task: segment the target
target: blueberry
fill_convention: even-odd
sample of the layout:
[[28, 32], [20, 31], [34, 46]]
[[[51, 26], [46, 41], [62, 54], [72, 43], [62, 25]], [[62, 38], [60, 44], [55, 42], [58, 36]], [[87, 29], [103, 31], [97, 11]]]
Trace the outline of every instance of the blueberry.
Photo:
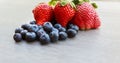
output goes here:
[[30, 24], [36, 24], [36, 21], [31, 21]]
[[58, 29], [62, 27], [60, 24], [55, 24], [54, 27]]
[[19, 33], [24, 29], [22, 28], [16, 28], [15, 31], [15, 33]]
[[23, 39], [25, 39], [26, 33], [29, 31], [25, 30], [22, 30], [21, 33]]
[[68, 29], [73, 29], [77, 31], [78, 32], [79, 31], [79, 27], [78, 26], [73, 24], [69, 24], [68, 27]]
[[49, 35], [52, 43], [53, 42], [57, 42], [59, 38], [59, 36], [58, 32], [54, 31], [52, 31]]
[[61, 32], [66, 32], [66, 29], [63, 27], [62, 27], [58, 29], [60, 33]]
[[27, 32], [25, 36], [25, 40], [29, 42], [35, 41], [36, 37], [36, 36], [35, 32]]
[[46, 33], [43, 29], [39, 29], [41, 30], [38, 30], [36, 34], [37, 34], [38, 38], [39, 37], [43, 34], [47, 34]]
[[41, 44], [41, 45], [45, 45], [50, 43], [50, 38], [48, 34], [42, 34], [39, 38], [39, 40]]
[[21, 27], [24, 29], [28, 30], [29, 28], [30, 26], [31, 28], [31, 24], [23, 24]]
[[51, 32], [53, 27], [51, 23], [49, 22], [45, 22], [43, 26], [44, 30], [48, 33]]
[[78, 32], [73, 29], [68, 29], [67, 32], [69, 38], [72, 38], [76, 36], [77, 33]]
[[42, 29], [42, 26], [40, 25], [37, 26], [39, 27], [37, 28]]
[[28, 29], [29, 32], [37, 32], [39, 30], [38, 26], [34, 24], [35, 25], [31, 25]]
[[22, 41], [22, 35], [19, 33], [15, 33], [13, 37], [16, 42], [18, 42]]
[[79, 27], [76, 25], [73, 26], [75, 27], [71, 28], [75, 30], [78, 32], [79, 31]]
[[64, 32], [59, 32], [59, 40], [66, 40], [67, 38], [67, 34]]
[[52, 31], [54, 31], [58, 33], [60, 31], [58, 29], [54, 28], [52, 28]]

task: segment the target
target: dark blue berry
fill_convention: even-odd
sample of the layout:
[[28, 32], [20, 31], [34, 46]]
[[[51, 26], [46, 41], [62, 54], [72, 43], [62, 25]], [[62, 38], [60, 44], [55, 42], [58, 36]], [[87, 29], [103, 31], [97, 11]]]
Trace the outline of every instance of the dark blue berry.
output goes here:
[[63, 27], [62, 27], [58, 29], [60, 33], [61, 32], [66, 32], [66, 29]]
[[39, 30], [38, 26], [34, 24], [35, 25], [31, 25], [28, 29], [29, 32], [37, 32]]
[[36, 34], [37, 34], [38, 38], [39, 37], [43, 34], [47, 34], [46, 33], [43, 29], [39, 29], [41, 30], [38, 30]]
[[21, 27], [24, 29], [28, 30], [31, 26], [31, 24], [23, 24]]
[[40, 25], [37, 26], [39, 27], [37, 28], [42, 29], [42, 26]]
[[67, 38], [67, 34], [64, 32], [59, 32], [59, 40], [66, 40]]
[[36, 24], [36, 21], [31, 21], [30, 24]]
[[73, 29], [77, 31], [78, 32], [79, 31], [79, 27], [78, 26], [73, 24], [69, 24], [68, 27], [68, 29]]
[[22, 28], [16, 28], [15, 31], [15, 33], [19, 33], [24, 29]]
[[36, 37], [36, 36], [35, 32], [27, 32], [25, 36], [25, 40], [29, 42], [35, 41]]
[[15, 33], [13, 37], [16, 42], [18, 42], [22, 41], [22, 35], [19, 33]]
[[51, 23], [49, 22], [45, 22], [43, 26], [44, 30], [48, 33], [51, 32], [53, 27]]
[[72, 29], [76, 30], [78, 33], [79, 29], [79, 28], [76, 24]]
[[26, 33], [29, 31], [25, 30], [22, 30], [21, 33], [23, 39], [25, 39]]
[[60, 31], [58, 29], [54, 28], [52, 28], [52, 31], [54, 31], [58, 33]]
[[77, 32], [76, 30], [72, 29], [68, 29], [67, 32], [69, 38], [72, 38], [76, 36]]
[[39, 40], [41, 44], [41, 45], [45, 45], [49, 43], [50, 43], [50, 38], [48, 34], [42, 34], [39, 38]]
[[49, 35], [52, 43], [53, 42], [57, 42], [59, 38], [59, 36], [58, 32], [54, 31], [52, 31]]
[[58, 29], [62, 27], [60, 24], [55, 24], [54, 27]]
[[73, 27], [75, 25], [71, 24], [68, 24], [67, 29], [68, 27], [68, 29]]

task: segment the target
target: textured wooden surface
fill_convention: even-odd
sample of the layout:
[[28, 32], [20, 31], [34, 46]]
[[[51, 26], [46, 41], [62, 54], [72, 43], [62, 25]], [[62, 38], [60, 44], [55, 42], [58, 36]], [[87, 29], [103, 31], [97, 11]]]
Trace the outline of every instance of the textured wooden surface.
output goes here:
[[42, 46], [37, 42], [30, 44], [24, 43], [26, 42], [22, 42], [18, 44], [15, 43], [13, 39], [14, 29], [18, 27], [22, 24], [27, 23], [31, 20], [33, 20], [33, 17], [31, 11], [34, 7], [40, 0], [0, 0], [0, 63], [120, 63], [120, 21], [120, 3], [114, 2], [97, 2], [99, 6], [98, 12], [99, 12], [101, 18], [102, 24], [103, 25], [99, 28], [101, 29], [86, 31], [79, 31], [78, 35], [73, 39], [69, 39], [65, 41], [61, 42], [59, 42], [56, 44], [50, 44], [47, 46]]

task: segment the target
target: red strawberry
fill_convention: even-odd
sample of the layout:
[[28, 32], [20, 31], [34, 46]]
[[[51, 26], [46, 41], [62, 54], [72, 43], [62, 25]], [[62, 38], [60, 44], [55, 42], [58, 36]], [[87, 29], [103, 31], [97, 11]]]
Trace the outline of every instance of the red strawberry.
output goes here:
[[96, 11], [93, 6], [89, 3], [87, 2], [83, 2], [85, 3], [79, 4], [77, 6], [77, 10], [76, 14], [73, 19], [72, 22], [77, 25], [78, 25], [81, 30], [86, 30], [91, 29], [95, 28], [94, 29], [99, 27], [101, 23], [100, 22], [99, 16], [98, 15]]
[[53, 16], [53, 8], [50, 6], [44, 3], [40, 3], [40, 4], [36, 6], [33, 10], [34, 17], [36, 21], [37, 24], [39, 25], [43, 25], [44, 22], [51, 21], [51, 20]]
[[54, 9], [55, 19], [56, 17], [57, 22], [63, 26], [64, 27], [66, 27], [67, 23], [72, 19], [75, 14], [75, 10], [74, 9], [71, 5], [72, 4], [68, 3], [63, 2], [62, 4], [62, 0], [61, 2], [57, 3]]

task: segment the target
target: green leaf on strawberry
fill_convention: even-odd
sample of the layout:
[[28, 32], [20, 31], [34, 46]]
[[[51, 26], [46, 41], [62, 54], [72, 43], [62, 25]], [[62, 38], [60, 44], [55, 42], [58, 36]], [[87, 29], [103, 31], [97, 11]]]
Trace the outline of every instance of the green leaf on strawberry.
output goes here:
[[68, 2], [67, 0], [61, 0], [60, 2], [61, 6], [65, 6]]
[[72, 7], [72, 8], [76, 9], [76, 7], [74, 3], [72, 2], [70, 2], [70, 4]]
[[96, 3], [91, 3], [94, 8], [97, 9], [98, 7]]
[[90, 2], [90, 0], [82, 0], [85, 2]]
[[49, 3], [49, 5], [54, 6], [56, 5], [59, 0], [51, 0]]

